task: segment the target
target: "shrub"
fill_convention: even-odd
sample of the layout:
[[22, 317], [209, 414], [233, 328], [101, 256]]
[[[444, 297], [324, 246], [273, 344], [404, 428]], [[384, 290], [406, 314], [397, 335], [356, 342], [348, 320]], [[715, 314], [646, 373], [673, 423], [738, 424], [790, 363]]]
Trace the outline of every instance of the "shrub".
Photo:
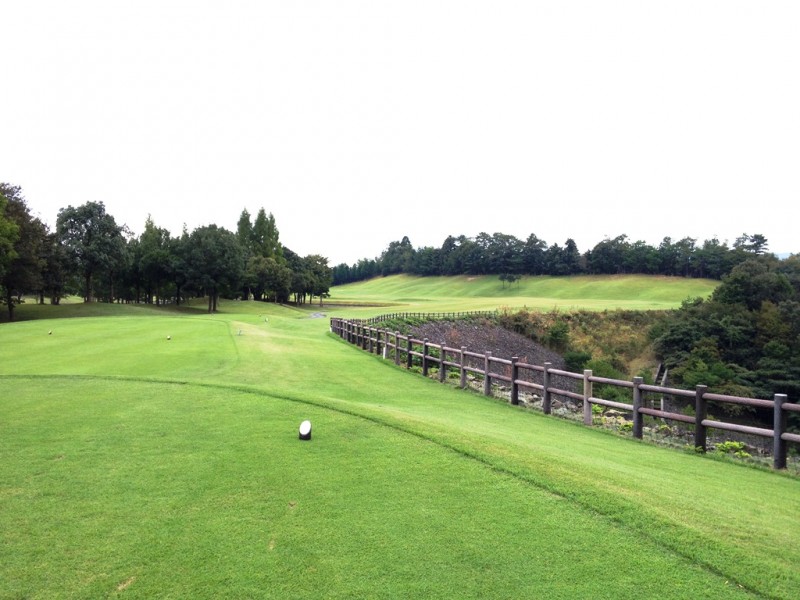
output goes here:
[[567, 347], [569, 343], [569, 326], [564, 320], [558, 320], [550, 327], [547, 333], [547, 344], [554, 350], [563, 352]]
[[746, 451], [746, 446], [743, 442], [733, 441], [728, 441], [722, 442], [716, 445], [715, 452], [721, 454], [733, 455], [739, 458], [748, 458], [752, 456]]
[[592, 360], [592, 354], [584, 351], [569, 351], [564, 354], [565, 366], [565, 370], [575, 372], [582, 372], [588, 362]]
[[[592, 359], [586, 363], [585, 368], [591, 369], [594, 376], [612, 379], [627, 380], [625, 374], [620, 371], [607, 359]], [[595, 384], [593, 390], [594, 396], [608, 400], [629, 403], [631, 402], [631, 393], [628, 389], [606, 384]]]

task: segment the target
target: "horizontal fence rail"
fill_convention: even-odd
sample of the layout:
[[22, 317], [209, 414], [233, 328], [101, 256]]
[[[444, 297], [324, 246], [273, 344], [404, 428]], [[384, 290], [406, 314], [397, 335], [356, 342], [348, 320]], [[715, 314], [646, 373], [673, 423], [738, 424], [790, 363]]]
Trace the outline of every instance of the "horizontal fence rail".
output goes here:
[[348, 321], [354, 323], [359, 323], [367, 325], [372, 325], [395, 319], [418, 319], [431, 320], [460, 319], [470, 317], [492, 317], [498, 315], [497, 311], [470, 311], [466, 312], [442, 312], [430, 313], [408, 312], [387, 313], [366, 319], [349, 319]]
[[[694, 426], [694, 447], [703, 452], [707, 451], [707, 430], [711, 428], [773, 439], [773, 468], [785, 470], [787, 461], [787, 442], [800, 443], [800, 435], [786, 431], [788, 412], [800, 412], [800, 404], [788, 403], [786, 394], [776, 394], [772, 400], [757, 399], [711, 393], [704, 384], [688, 390], [645, 384], [640, 376], [628, 381], [594, 376], [591, 370], [585, 370], [582, 374], [556, 369], [548, 361], [541, 365], [533, 365], [519, 362], [518, 356], [507, 359], [493, 356], [491, 352], [473, 352], [464, 347], [456, 348], [432, 342], [426, 338], [422, 340], [373, 326], [387, 320], [407, 318], [432, 319], [451, 319], [494, 315], [494, 312], [461, 312], [457, 313], [393, 313], [366, 320], [333, 318], [330, 322], [331, 332], [352, 344], [386, 359], [392, 357], [396, 365], [408, 368], [420, 366], [423, 376], [429, 377], [431, 367], [438, 368], [438, 380], [444, 383], [450, 372], [459, 374], [459, 388], [466, 389], [468, 374], [483, 378], [483, 394], [491, 397], [494, 384], [501, 382], [510, 388], [510, 404], [520, 405], [520, 390], [532, 390], [541, 394], [543, 412], [551, 415], [553, 396], [567, 398], [582, 404], [584, 425], [593, 425], [592, 405], [597, 405], [631, 413], [633, 438], [642, 439], [645, 416], [688, 424]], [[773, 429], [742, 425], [709, 418], [708, 403], [733, 404], [769, 410], [773, 413]], [[645, 394], [666, 395], [692, 399], [695, 415], [670, 412], [645, 406]], [[631, 404], [601, 398], [593, 395], [594, 383], [631, 390]]]

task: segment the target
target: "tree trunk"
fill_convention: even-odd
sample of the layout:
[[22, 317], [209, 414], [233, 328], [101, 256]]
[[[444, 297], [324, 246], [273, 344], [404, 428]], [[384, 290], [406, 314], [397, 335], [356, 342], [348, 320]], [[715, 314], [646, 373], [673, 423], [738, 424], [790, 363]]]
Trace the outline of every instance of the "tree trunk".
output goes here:
[[10, 291], [7, 291], [6, 297], [6, 301], [8, 308], [9, 322], [13, 321], [14, 315], [14, 302], [13, 297]]
[[92, 274], [88, 272], [85, 276], [85, 287], [84, 302], [89, 303], [93, 301], [92, 284]]

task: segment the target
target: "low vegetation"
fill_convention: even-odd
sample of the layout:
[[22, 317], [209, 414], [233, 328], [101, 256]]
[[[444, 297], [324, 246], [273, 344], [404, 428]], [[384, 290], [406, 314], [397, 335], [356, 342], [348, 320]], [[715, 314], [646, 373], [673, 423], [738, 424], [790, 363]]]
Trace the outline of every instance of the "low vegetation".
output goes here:
[[[214, 315], [199, 303], [179, 309], [113, 304], [93, 318], [61, 318], [57, 311], [31, 315], [44, 308], [80, 316], [79, 308], [19, 305], [20, 321], [0, 326], [0, 456], [0, 597], [234, 597], [650, 598], [738, 598], [792, 598], [800, 586], [798, 528], [794, 505], [800, 489], [797, 477], [733, 464], [720, 451], [719, 459], [663, 449], [499, 403], [414, 376], [375, 355], [358, 352], [328, 332], [328, 322], [313, 311], [254, 302], [222, 302]], [[443, 285], [439, 296], [408, 310], [453, 304], [465, 311], [488, 300], [447, 296]], [[369, 316], [384, 307], [330, 310], [325, 316]], [[307, 418], [314, 424], [311, 441], [299, 441], [297, 427]], [[401, 302], [394, 294], [375, 295], [384, 302]]]

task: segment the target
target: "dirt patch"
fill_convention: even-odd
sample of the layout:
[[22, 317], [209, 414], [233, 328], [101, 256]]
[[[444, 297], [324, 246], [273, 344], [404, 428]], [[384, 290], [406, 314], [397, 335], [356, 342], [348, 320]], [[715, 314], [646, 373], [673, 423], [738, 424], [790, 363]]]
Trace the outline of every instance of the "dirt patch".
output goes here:
[[[443, 344], [452, 348], [466, 347], [469, 352], [483, 354], [488, 351], [495, 357], [508, 360], [516, 356], [521, 363], [542, 366], [546, 362], [551, 363], [551, 368], [565, 370], [565, 363], [563, 357], [524, 336], [497, 326], [465, 322], [432, 321], [412, 328], [412, 336], [418, 339], [428, 339], [430, 343]], [[550, 386], [563, 390], [576, 391], [576, 382], [572, 379], [553, 375]], [[543, 384], [543, 375], [539, 372], [533, 372], [526, 369], [521, 372], [521, 379], [539, 384]], [[470, 357], [468, 361], [469, 366], [482, 369], [484, 365], [483, 359]], [[510, 366], [495, 365], [493, 371], [510, 377]]]
[[135, 580], [137, 578], [134, 576], [125, 581], [120, 583], [117, 587], [117, 591], [122, 591], [129, 587]]
[[553, 368], [564, 369], [564, 359], [558, 354], [521, 335], [496, 326], [486, 326], [462, 322], [433, 321], [413, 328], [413, 335], [419, 339], [427, 338], [432, 343], [440, 344], [444, 342], [448, 346], [458, 348], [465, 345], [469, 351], [478, 353], [491, 352], [493, 356], [506, 359], [516, 356], [520, 362], [542, 366], [546, 362], [552, 363]]

